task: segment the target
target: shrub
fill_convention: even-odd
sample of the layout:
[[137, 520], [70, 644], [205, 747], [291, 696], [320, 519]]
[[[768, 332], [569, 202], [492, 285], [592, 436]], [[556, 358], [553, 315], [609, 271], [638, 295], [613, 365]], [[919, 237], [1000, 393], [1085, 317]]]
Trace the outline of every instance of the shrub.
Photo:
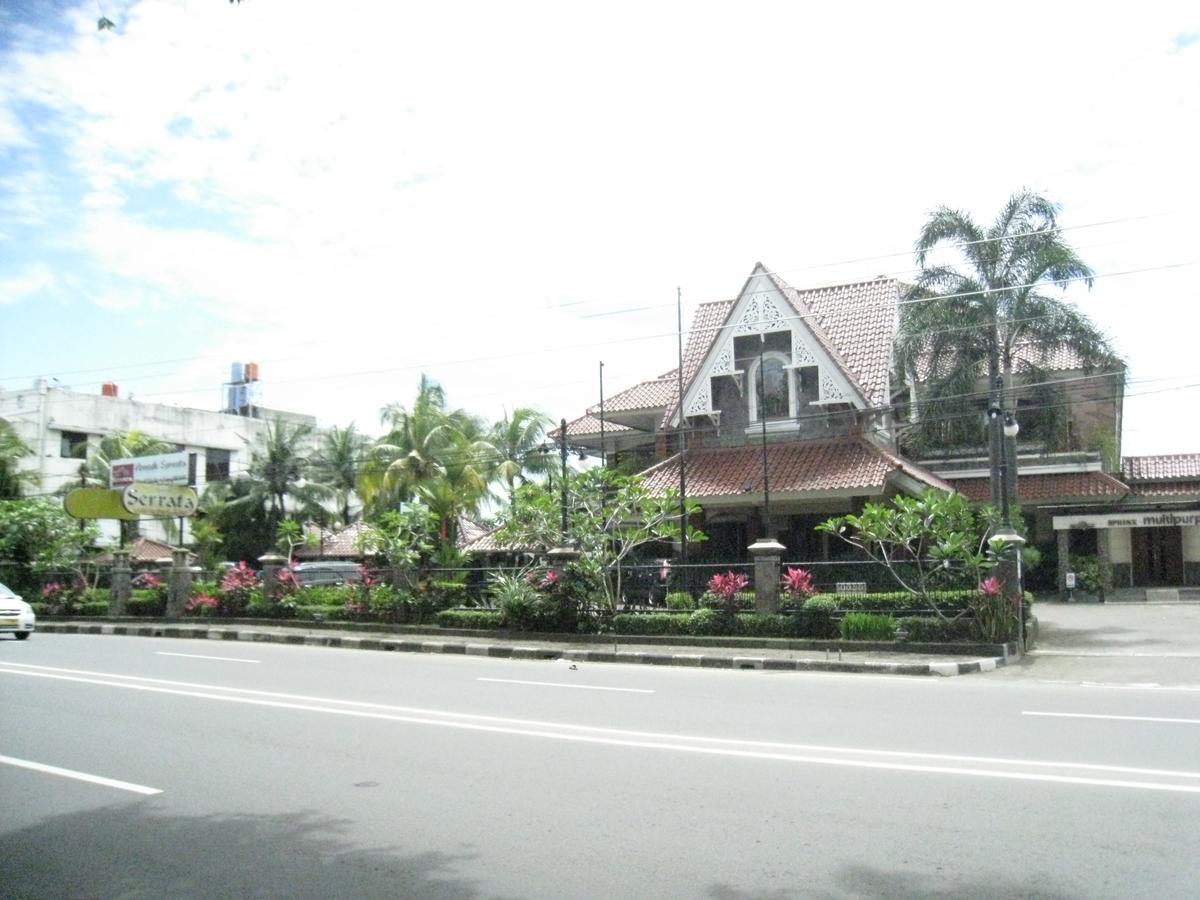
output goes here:
[[107, 616], [109, 605], [107, 601], [97, 600], [87, 600], [80, 604], [78, 608], [78, 614], [85, 616]]
[[735, 629], [735, 634], [756, 637], [778, 637], [790, 635], [794, 630], [793, 617], [758, 613], [740, 614], [737, 618]]
[[840, 632], [843, 639], [848, 640], [889, 641], [894, 639], [897, 628], [896, 620], [890, 615], [864, 612], [850, 612], [845, 614], [840, 623]]
[[[711, 592], [705, 592], [701, 597], [699, 603], [700, 608], [715, 609], [725, 609], [727, 602], [725, 598]], [[739, 611], [753, 611], [755, 607], [755, 594], [751, 592], [740, 592], [735, 595], [734, 601]]]
[[301, 606], [323, 606], [341, 608], [348, 600], [357, 598], [360, 592], [358, 587], [328, 585], [302, 586], [296, 595], [296, 603]]
[[946, 620], [933, 617], [905, 617], [897, 622], [898, 628], [907, 632], [907, 640], [916, 643], [934, 643], [964, 641], [970, 639], [971, 621], [968, 617], [954, 620]]
[[226, 572], [221, 581], [221, 593], [218, 614], [229, 616], [241, 615], [249, 606], [265, 609], [261, 599], [251, 597], [256, 590], [261, 598], [261, 592], [258, 588], [257, 573], [247, 565], [246, 561], [240, 561], [237, 565]]
[[727, 617], [723, 616], [718, 610], [710, 608], [703, 608], [692, 613], [687, 619], [687, 629], [689, 634], [700, 636], [722, 634], [729, 633], [729, 623]]
[[185, 607], [185, 612], [195, 615], [202, 616], [210, 616], [216, 613], [219, 606], [219, 602], [217, 598], [204, 594], [198, 594], [189, 599]]
[[838, 632], [835, 616], [837, 609], [837, 604], [831, 595], [815, 595], [805, 600], [799, 615], [799, 623], [798, 630], [802, 635], [817, 638], [831, 638], [836, 636]]
[[696, 601], [689, 592], [673, 592], [666, 595], [666, 606], [668, 610], [681, 611], [690, 611], [696, 609]]
[[691, 633], [689, 629], [691, 615], [667, 612], [665, 613], [618, 614], [613, 617], [613, 628], [618, 634], [635, 635], [683, 635]]
[[353, 604], [362, 604], [366, 608], [355, 610], [360, 617], [367, 612], [384, 621], [398, 621], [404, 619], [412, 601], [411, 595], [389, 585], [379, 584], [369, 589], [365, 602], [351, 599], [344, 602], [343, 608], [350, 612]]
[[159, 591], [146, 589], [134, 589], [127, 604], [127, 613], [132, 616], [161, 616], [165, 614], [166, 606], [166, 598]]
[[501, 612], [492, 610], [451, 609], [441, 611], [436, 614], [436, 621], [439, 627], [448, 628], [481, 629], [495, 629], [501, 627], [502, 617]]
[[792, 567], [788, 567], [781, 576], [781, 586], [789, 598], [793, 600], [801, 600], [816, 593], [811, 574], [808, 570]]

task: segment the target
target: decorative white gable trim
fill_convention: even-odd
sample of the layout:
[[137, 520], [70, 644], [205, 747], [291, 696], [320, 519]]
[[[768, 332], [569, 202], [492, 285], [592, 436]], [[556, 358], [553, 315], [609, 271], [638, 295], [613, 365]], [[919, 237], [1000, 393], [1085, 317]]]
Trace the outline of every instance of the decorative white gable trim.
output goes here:
[[[743, 371], [735, 369], [734, 340], [738, 336], [788, 331], [791, 335], [792, 359], [789, 369], [814, 366], [819, 368], [819, 403], [847, 403], [861, 409], [868, 405], [830, 356], [764, 270], [756, 267], [735, 304], [731, 315], [711, 345], [705, 358], [692, 381], [686, 388], [682, 408], [686, 416], [718, 416], [712, 405], [713, 394], [711, 378], [730, 375], [738, 386], [739, 394], [743, 393]], [[671, 423], [678, 424], [678, 411]]]

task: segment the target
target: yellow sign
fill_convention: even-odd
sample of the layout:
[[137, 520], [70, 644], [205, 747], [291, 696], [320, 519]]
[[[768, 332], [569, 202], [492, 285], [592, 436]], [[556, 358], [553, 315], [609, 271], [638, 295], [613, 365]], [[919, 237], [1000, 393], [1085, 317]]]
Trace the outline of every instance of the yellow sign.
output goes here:
[[113, 519], [136, 520], [138, 515], [131, 513], [124, 508], [120, 491], [99, 487], [84, 487], [71, 490], [64, 499], [65, 510], [71, 516], [78, 519]]
[[124, 488], [121, 493], [122, 503], [126, 511], [136, 516], [143, 516], [165, 518], [190, 517], [197, 511], [198, 499], [196, 491], [188, 486], [161, 484], [133, 483]]

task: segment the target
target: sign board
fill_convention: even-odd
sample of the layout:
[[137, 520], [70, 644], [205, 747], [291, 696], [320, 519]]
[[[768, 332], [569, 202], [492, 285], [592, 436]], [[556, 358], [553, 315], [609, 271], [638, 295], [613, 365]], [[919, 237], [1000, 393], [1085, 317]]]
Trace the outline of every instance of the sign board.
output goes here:
[[138, 516], [127, 511], [123, 505], [120, 491], [98, 487], [82, 487], [70, 491], [64, 499], [64, 507], [69, 516], [79, 519], [111, 519], [136, 520]]
[[1116, 512], [1105, 514], [1053, 516], [1053, 527], [1056, 531], [1077, 527], [1088, 527], [1100, 529], [1187, 526], [1200, 526], [1200, 510], [1186, 511], [1156, 512]]
[[1077, 577], [1075, 572], [1069, 572], [1066, 574], [1065, 585], [1068, 590], [1074, 590], [1077, 585]]
[[122, 459], [112, 461], [110, 465], [110, 488], [121, 488], [134, 483], [187, 485], [189, 471], [188, 454], [184, 452]]
[[189, 517], [195, 514], [198, 504], [198, 496], [195, 490], [188, 486], [141, 483], [127, 485], [121, 493], [122, 504], [127, 512], [136, 516], [166, 518]]

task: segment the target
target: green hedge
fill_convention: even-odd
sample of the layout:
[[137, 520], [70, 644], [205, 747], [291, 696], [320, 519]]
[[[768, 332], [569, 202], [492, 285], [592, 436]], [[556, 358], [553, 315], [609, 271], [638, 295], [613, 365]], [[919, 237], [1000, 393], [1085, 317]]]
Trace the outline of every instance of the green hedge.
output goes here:
[[908, 641], [918, 643], [959, 642], [972, 640], [971, 618], [966, 617], [951, 621], [930, 617], [906, 617], [898, 621], [897, 626], [906, 632]]
[[493, 629], [500, 628], [502, 624], [502, 612], [495, 610], [448, 609], [438, 612], [435, 617], [437, 625], [444, 628], [481, 629]]
[[[824, 593], [809, 598], [809, 602], [816, 598], [828, 598], [833, 602], [836, 609], [843, 611], [887, 611], [927, 609], [929, 604], [914, 593], [903, 591], [850, 594]], [[972, 590], [956, 590], [952, 591], [933, 591], [929, 593], [930, 602], [935, 603], [939, 609], [956, 611], [968, 608], [969, 602], [977, 596], [977, 592]]]
[[840, 624], [840, 633], [842, 638], [846, 640], [877, 641], [890, 641], [894, 639], [897, 628], [896, 620], [892, 616], [885, 614], [862, 612], [848, 612], [842, 618]]
[[696, 607], [696, 601], [689, 592], [672, 592], [665, 597], [668, 610], [675, 611], [693, 611]]

